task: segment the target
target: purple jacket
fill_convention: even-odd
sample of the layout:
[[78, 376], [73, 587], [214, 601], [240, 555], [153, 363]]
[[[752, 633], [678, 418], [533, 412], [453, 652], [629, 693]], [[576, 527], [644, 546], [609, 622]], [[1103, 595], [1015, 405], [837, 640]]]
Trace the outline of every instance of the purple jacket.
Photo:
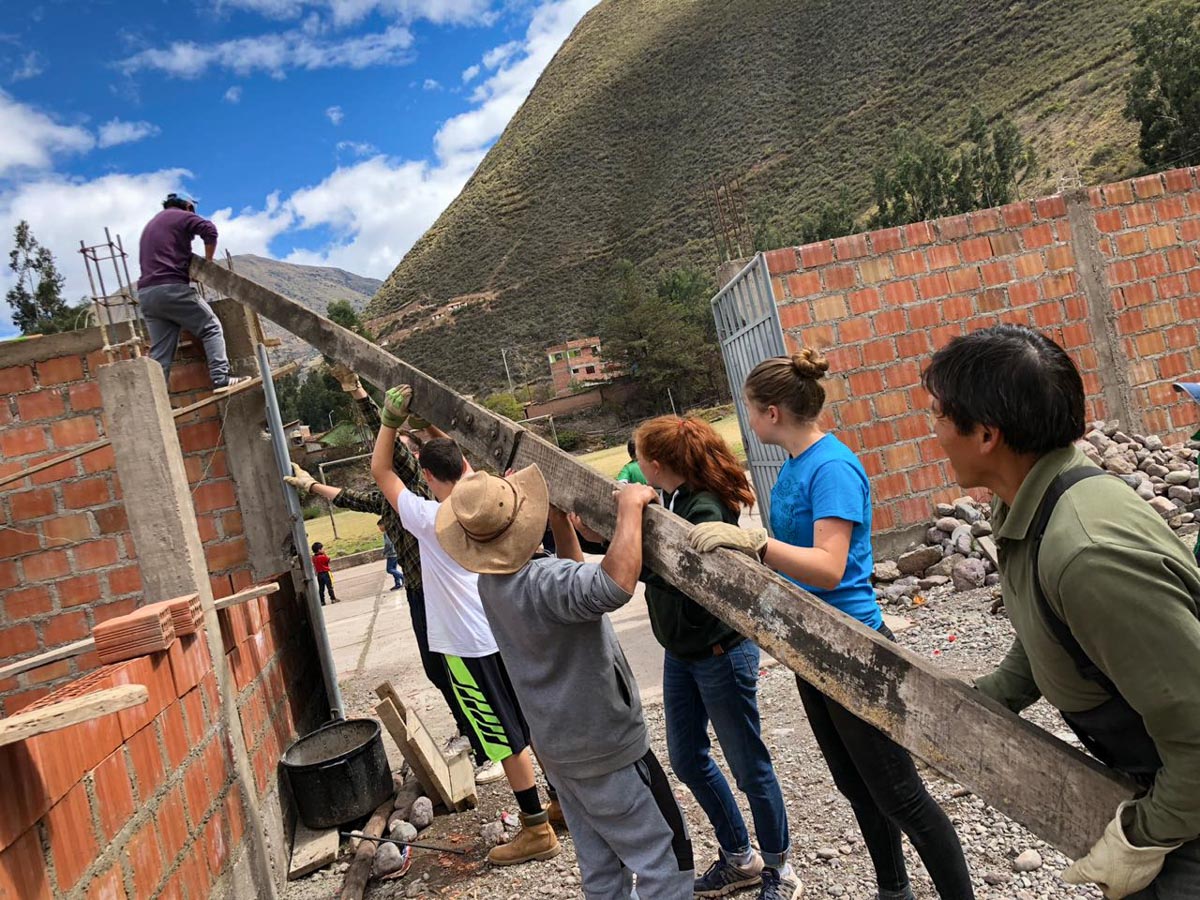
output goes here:
[[205, 245], [216, 244], [218, 233], [213, 223], [196, 214], [175, 208], [168, 208], [159, 213], [145, 226], [140, 239], [140, 261], [141, 275], [138, 281], [138, 289], [165, 284], [189, 284], [189, 268], [194, 237], [201, 237]]

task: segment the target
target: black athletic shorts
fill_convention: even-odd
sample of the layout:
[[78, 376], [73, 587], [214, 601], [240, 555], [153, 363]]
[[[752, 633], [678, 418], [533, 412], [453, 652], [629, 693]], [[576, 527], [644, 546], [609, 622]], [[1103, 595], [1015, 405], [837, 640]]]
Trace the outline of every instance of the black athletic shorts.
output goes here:
[[524, 750], [530, 743], [529, 728], [499, 653], [483, 657], [467, 658], [447, 654], [442, 657], [450, 678], [452, 691], [460, 708], [471, 727], [467, 734], [479, 765], [489, 760], [499, 762]]

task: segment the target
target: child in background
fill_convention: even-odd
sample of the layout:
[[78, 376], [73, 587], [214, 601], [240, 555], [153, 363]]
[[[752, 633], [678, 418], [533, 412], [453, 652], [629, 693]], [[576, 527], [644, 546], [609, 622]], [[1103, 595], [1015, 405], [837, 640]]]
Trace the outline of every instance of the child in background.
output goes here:
[[635, 440], [631, 438], [627, 444], [627, 450], [630, 460], [618, 473], [616, 480], [621, 483], [648, 484], [637, 459]]
[[394, 583], [390, 590], [396, 591], [404, 588], [404, 581], [398, 560], [398, 554], [395, 546], [385, 530], [385, 519], [381, 517], [376, 524], [383, 536], [383, 551], [386, 573], [393, 577]]
[[331, 562], [329, 556], [324, 553], [322, 542], [317, 542], [312, 545], [312, 559], [317, 578], [321, 605], [326, 605], [325, 598], [327, 590], [332, 603], [338, 602], [334, 590], [331, 575]]

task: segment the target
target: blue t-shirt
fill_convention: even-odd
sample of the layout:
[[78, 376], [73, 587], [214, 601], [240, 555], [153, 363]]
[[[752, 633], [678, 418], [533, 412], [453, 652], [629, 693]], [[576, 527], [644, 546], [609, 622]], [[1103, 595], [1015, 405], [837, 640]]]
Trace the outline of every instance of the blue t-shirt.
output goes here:
[[770, 519], [775, 538], [795, 546], [814, 547], [814, 522], [823, 519], [839, 519], [853, 523], [846, 567], [841, 583], [834, 590], [824, 590], [790, 579], [811, 593], [874, 629], [878, 629], [884, 620], [871, 583], [873, 564], [871, 541], [872, 512], [868, 477], [857, 457], [832, 434], [827, 434], [801, 454], [786, 461], [772, 491]]

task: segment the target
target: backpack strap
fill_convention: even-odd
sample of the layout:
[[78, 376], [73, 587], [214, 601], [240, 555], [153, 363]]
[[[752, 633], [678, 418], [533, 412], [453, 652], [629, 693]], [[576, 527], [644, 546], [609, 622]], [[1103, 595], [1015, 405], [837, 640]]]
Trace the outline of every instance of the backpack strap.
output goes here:
[[1119, 697], [1120, 693], [1112, 681], [1087, 655], [1065, 622], [1056, 614], [1047, 601], [1040, 579], [1039, 562], [1040, 550], [1045, 533], [1057, 503], [1068, 490], [1080, 481], [1107, 474], [1100, 467], [1084, 466], [1071, 469], [1058, 475], [1045, 493], [1034, 520], [1033, 535], [1034, 540], [1032, 558], [1034, 594], [1046, 623], [1066, 653], [1071, 657], [1080, 676], [1097, 684], [1113, 697]]

